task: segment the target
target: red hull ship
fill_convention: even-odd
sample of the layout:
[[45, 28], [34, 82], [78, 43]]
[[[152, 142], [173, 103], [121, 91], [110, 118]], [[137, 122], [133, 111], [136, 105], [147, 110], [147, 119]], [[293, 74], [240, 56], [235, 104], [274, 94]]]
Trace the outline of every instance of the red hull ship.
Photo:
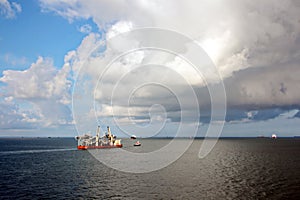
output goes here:
[[80, 150], [95, 149], [99, 149], [114, 148], [122, 148], [122, 143], [121, 145], [109, 146], [85, 146], [81, 145], [77, 146], [77, 149]]
[[120, 139], [116, 139], [116, 136], [112, 134], [109, 127], [107, 127], [107, 132], [104, 136], [100, 137], [100, 128], [98, 125], [96, 136], [92, 136], [88, 134], [86, 134], [82, 136], [77, 136], [76, 139], [78, 142], [77, 148], [78, 150], [97, 149], [117, 148], [121, 148], [122, 146], [121, 141]]

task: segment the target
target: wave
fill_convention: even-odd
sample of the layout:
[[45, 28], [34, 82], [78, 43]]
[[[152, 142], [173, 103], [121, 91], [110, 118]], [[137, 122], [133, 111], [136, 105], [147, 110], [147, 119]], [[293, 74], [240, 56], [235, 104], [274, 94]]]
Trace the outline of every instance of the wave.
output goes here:
[[48, 149], [32, 150], [27, 150], [11, 151], [2, 151], [1, 150], [0, 155], [17, 154], [21, 154], [36, 153], [52, 152], [68, 151], [78, 150], [75, 148], [71, 148], [69, 149]]

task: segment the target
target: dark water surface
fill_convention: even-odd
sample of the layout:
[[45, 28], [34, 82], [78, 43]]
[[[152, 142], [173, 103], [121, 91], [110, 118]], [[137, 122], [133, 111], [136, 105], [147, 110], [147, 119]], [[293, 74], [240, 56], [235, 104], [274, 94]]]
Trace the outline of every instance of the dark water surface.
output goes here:
[[[0, 139], [0, 199], [126, 199], [300, 199], [300, 139], [223, 139], [219, 140], [212, 152], [205, 158], [201, 160], [197, 157], [202, 140], [195, 140], [189, 150], [178, 160], [164, 169], [146, 174], [132, 174], [117, 171], [107, 167], [94, 158], [88, 151], [76, 151], [76, 141], [71, 138], [40, 138], [32, 139], [24, 138], [22, 139]], [[148, 151], [150, 146], [164, 146], [169, 140], [157, 139], [149, 140], [141, 140], [142, 146], [134, 149], [129, 141], [124, 141], [124, 149], [131, 151]]]

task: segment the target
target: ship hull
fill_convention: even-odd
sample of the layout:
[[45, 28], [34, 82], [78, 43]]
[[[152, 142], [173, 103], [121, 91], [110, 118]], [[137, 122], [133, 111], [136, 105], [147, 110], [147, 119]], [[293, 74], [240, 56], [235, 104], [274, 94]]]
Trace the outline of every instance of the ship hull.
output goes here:
[[94, 149], [102, 149], [117, 148], [122, 148], [122, 144], [118, 145], [114, 145], [100, 146], [81, 146], [83, 145], [77, 146], [78, 151], [79, 150], [83, 150]]

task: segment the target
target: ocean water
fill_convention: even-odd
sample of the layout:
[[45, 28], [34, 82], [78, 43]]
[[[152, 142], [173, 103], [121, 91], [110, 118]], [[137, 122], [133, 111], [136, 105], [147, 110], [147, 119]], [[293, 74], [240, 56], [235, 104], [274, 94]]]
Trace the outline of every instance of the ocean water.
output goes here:
[[[87, 151], [76, 151], [76, 141], [72, 138], [21, 138], [19, 139], [0, 139], [0, 199], [138, 199], [300, 199], [300, 139], [275, 139], [277, 140], [259, 138], [247, 139], [220, 139], [211, 153], [202, 160], [197, 157], [202, 140], [195, 140], [185, 154], [169, 166], [157, 171], [141, 174], [135, 174], [122, 172], [109, 168], [97, 160]], [[149, 139], [141, 141], [142, 147], [132, 148], [132, 141], [124, 140], [124, 149], [136, 152], [147, 152], [163, 146], [170, 141], [166, 139]]]

